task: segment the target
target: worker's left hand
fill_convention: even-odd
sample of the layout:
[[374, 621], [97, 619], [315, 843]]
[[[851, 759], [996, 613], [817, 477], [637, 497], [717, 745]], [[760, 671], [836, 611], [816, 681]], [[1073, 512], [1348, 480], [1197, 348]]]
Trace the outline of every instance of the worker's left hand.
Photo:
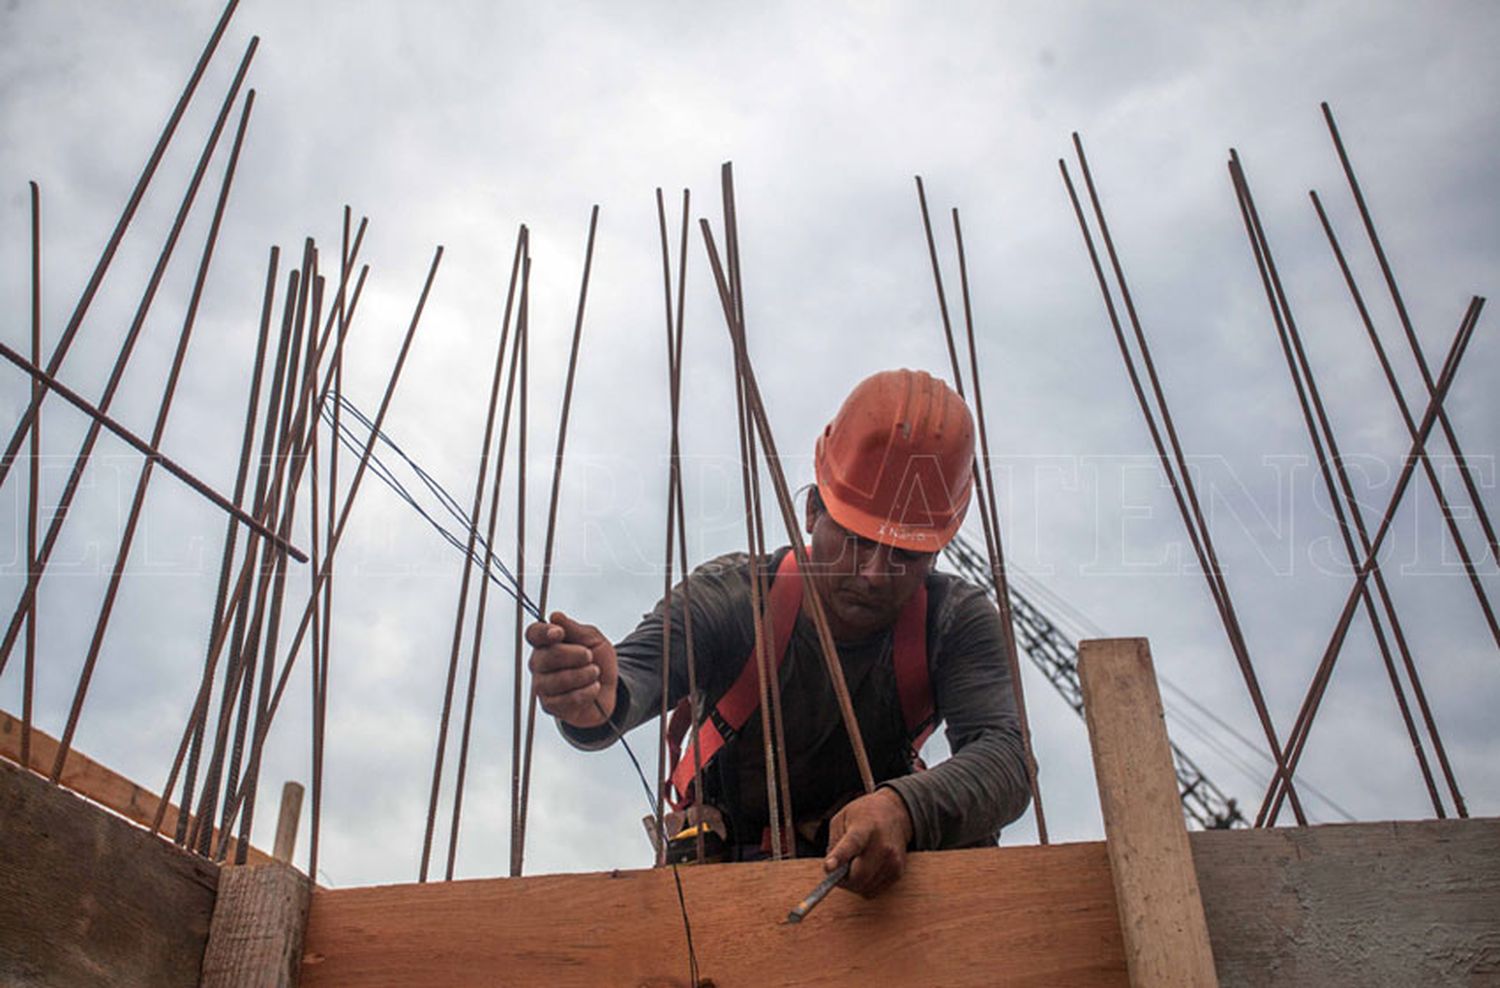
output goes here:
[[913, 826], [909, 812], [901, 796], [893, 789], [883, 788], [850, 802], [829, 823], [829, 851], [824, 863], [825, 873], [831, 873], [846, 861], [853, 861], [843, 886], [866, 897], [872, 897], [900, 878], [904, 870], [907, 848], [913, 836]]

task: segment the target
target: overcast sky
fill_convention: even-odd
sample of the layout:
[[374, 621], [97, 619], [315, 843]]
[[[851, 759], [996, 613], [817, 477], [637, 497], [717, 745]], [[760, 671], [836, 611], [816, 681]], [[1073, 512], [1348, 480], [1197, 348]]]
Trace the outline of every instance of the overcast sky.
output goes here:
[[[1112, 634], [1149, 636], [1159, 671], [1228, 725], [1216, 727], [1171, 692], [1174, 736], [1231, 795], [1258, 805], [1265, 763], [1229, 732], [1260, 738], [1248, 698], [1137, 411], [1056, 166], [1082, 133], [1278, 728], [1287, 732], [1350, 581], [1225, 173], [1228, 148], [1241, 152], [1336, 429], [1373, 527], [1407, 446], [1402, 425], [1306, 197], [1323, 194], [1413, 405], [1422, 386], [1360, 229], [1317, 105], [1333, 104], [1430, 363], [1438, 367], [1470, 295], [1492, 293], [1500, 266], [1499, 12], [1489, 3], [1054, 4], [319, 3], [245, 0], [62, 371], [63, 380], [97, 397], [235, 63], [256, 33], [254, 116], [164, 449], [223, 491], [231, 489], [268, 247], [281, 245], [285, 272], [310, 234], [334, 257], [343, 204], [371, 219], [363, 258], [373, 266], [349, 355], [348, 394], [372, 415], [436, 244], [447, 250], [386, 430], [468, 505], [516, 225], [533, 230], [531, 545], [535, 563], [590, 206], [602, 207], [564, 479], [552, 602], [621, 637], [660, 594], [668, 422], [654, 187], [719, 226], [718, 165], [735, 162], [748, 325], [762, 389], [794, 488], [811, 481], [811, 442], [855, 381], [886, 366], [948, 370], [912, 177], [926, 178], [950, 285], [957, 285], [946, 209], [962, 210], [989, 426], [1010, 558], [1050, 614]], [[213, 3], [0, 3], [0, 280], [9, 346], [28, 346], [28, 179], [43, 187], [45, 347], [50, 351], [219, 10]], [[345, 885], [415, 879], [459, 576], [458, 556], [403, 504], [373, 481], [362, 488], [339, 559], [320, 882]], [[75, 743], [149, 788], [161, 787], [201, 666], [224, 526], [218, 511], [159, 474]], [[1500, 813], [1500, 665], [1429, 490], [1414, 484], [1382, 558], [1470, 812]], [[1359, 820], [1432, 815], [1364, 616], [1357, 619], [1303, 764], [1307, 780]], [[527, 872], [646, 866], [640, 787], [622, 753], [576, 754], [545, 721], [538, 730]], [[43, 589], [37, 707], [42, 728], [61, 730], [140, 463], [124, 444], [105, 439]], [[729, 351], [700, 240], [691, 243], [684, 399], [690, 553], [696, 560], [742, 547]], [[512, 650], [509, 603], [495, 598], [488, 627], [458, 873], [497, 875], [506, 870]], [[1055, 840], [1097, 839], [1101, 831], [1083, 724], [1027, 663], [1026, 679], [1047, 813]], [[114, 412], [148, 434], [223, 167], [224, 141], [156, 304]], [[1448, 404], [1495, 512], [1500, 344], [1485, 316]], [[306, 655], [273, 735], [255, 841], [269, 845], [279, 781], [309, 778]], [[0, 606], [7, 616], [24, 580], [26, 480], [18, 469], [0, 493]], [[52, 401], [44, 414], [44, 504], [54, 504], [85, 423]], [[28, 395], [23, 376], [0, 369], [0, 422], [7, 436]], [[19, 652], [0, 681], [0, 707], [20, 713]], [[1439, 459], [1472, 546], [1481, 539], [1448, 460]], [[1492, 599], [1500, 594], [1495, 558], [1485, 555], [1480, 578]], [[1343, 820], [1340, 809], [1313, 797], [1315, 819]], [[299, 567], [289, 599], [300, 613], [307, 571]], [[1004, 841], [1035, 840], [1029, 813]], [[502, 530], [512, 530], [513, 481], [507, 478]]]

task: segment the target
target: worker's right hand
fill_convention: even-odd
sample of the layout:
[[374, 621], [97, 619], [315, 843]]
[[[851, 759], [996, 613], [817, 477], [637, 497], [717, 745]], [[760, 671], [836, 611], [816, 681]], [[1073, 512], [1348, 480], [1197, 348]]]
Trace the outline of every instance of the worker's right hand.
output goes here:
[[543, 710], [573, 727], [588, 728], [605, 724], [616, 706], [618, 668], [614, 646], [596, 627], [574, 621], [561, 611], [554, 611], [549, 622], [535, 622], [526, 629], [526, 639], [533, 649], [529, 664], [534, 688]]

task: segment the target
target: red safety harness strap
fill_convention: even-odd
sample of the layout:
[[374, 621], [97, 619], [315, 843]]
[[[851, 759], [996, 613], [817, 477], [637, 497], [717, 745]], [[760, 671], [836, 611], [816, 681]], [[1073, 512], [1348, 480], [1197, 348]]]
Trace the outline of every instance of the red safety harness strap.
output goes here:
[[[685, 698], [673, 711], [667, 730], [672, 759], [668, 797], [679, 811], [693, 802], [692, 784], [696, 765], [707, 766], [758, 709], [760, 698], [758, 667], [753, 650], [743, 663], [740, 674], [703, 721], [685, 749], [680, 747], [691, 719], [691, 705]], [[912, 752], [917, 752], [936, 724], [926, 654], [927, 591], [924, 584], [902, 609], [893, 633], [893, 657], [898, 694]], [[771, 584], [763, 625], [772, 636], [776, 670], [783, 664], [802, 603], [803, 581], [793, 552], [786, 552]]]

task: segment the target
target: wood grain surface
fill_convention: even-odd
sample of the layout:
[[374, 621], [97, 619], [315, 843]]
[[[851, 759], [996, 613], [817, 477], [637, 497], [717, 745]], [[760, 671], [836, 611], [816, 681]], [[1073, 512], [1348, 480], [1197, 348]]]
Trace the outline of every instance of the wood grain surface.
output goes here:
[[[160, 804], [160, 796], [71, 748], [58, 784], [138, 824], [149, 827]], [[35, 772], [50, 776], [58, 750], [58, 740], [32, 726], [30, 766]], [[0, 757], [20, 765], [21, 721], [8, 713], [0, 710]], [[162, 832], [169, 835], [175, 834], [179, 816], [179, 808], [169, 802], [163, 818]], [[272, 857], [251, 845], [247, 858], [252, 862], [269, 862]], [[238, 841], [232, 837], [228, 857], [233, 858]], [[218, 841], [218, 830], [214, 831], [214, 842]]]
[[[1124, 986], [1126, 977], [1108, 866], [1102, 843], [914, 853], [905, 876], [885, 895], [868, 901], [838, 889], [800, 926], [782, 925], [788, 910], [815, 885], [822, 875], [818, 860], [682, 867], [680, 871], [702, 977], [718, 988], [773, 985]], [[666, 869], [314, 891], [301, 983], [306, 988], [534, 985], [563, 986], [687, 986], [688, 960], [672, 873]]]
[[1128, 970], [1133, 988], [1210, 988], [1217, 984], [1213, 954], [1182, 810], [1161, 702], [1146, 639], [1089, 640], [1081, 643], [1078, 668]]
[[0, 761], [0, 984], [12, 988], [47, 986], [131, 988], [196, 988], [215, 897], [218, 868], [11, 764]]
[[228, 866], [221, 870], [211, 928], [203, 960], [201, 988], [293, 988], [297, 984], [309, 905], [310, 886], [306, 878], [288, 865], [274, 864]]

